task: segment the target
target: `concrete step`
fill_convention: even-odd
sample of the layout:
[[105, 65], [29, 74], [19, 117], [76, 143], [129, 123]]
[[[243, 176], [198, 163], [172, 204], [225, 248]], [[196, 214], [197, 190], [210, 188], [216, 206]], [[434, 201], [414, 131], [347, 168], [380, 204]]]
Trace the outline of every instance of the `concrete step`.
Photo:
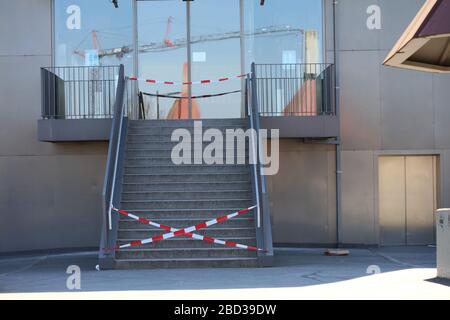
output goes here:
[[129, 183], [123, 184], [122, 189], [124, 193], [131, 192], [145, 192], [162, 191], [166, 191], [170, 190], [171, 192], [180, 191], [200, 192], [205, 191], [214, 191], [216, 192], [224, 190], [248, 190], [250, 191], [252, 187], [250, 181], [225, 182], [218, 183], [214, 182], [170, 182], [144, 183]]
[[[152, 134], [139, 133], [137, 134], [128, 134], [127, 137], [127, 143], [134, 143], [138, 142], [145, 143], [143, 142], [150, 143], [157, 142], [178, 143], [179, 141], [180, 140], [172, 141], [172, 134], [160, 134], [162, 133]], [[203, 138], [203, 133], [201, 134], [192, 134], [191, 137], [192, 141], [197, 140], [202, 140]]]
[[161, 182], [165, 183], [170, 182], [212, 182], [216, 183], [223, 182], [250, 181], [250, 174], [246, 173], [222, 173], [218, 174], [208, 173], [184, 174], [125, 174], [123, 177], [123, 183], [152, 183]]
[[242, 258], [204, 258], [170, 259], [120, 259], [116, 260], [116, 269], [157, 269], [180, 268], [256, 268], [258, 265], [256, 258]]
[[[183, 248], [186, 250], [193, 248], [223, 248], [224, 246], [216, 244], [212, 244], [205, 241], [201, 241], [186, 237], [177, 237], [155, 243], [146, 244], [138, 247], [137, 249], [146, 249], [177, 248], [175, 249]], [[256, 246], [256, 240], [253, 235], [253, 237], [223, 237], [219, 240], [228, 241], [232, 241], [241, 244], [247, 245]], [[142, 239], [118, 239], [117, 244], [122, 245], [130, 243]]]
[[[209, 216], [198, 218], [172, 218], [154, 219], [150, 217], [149, 219], [154, 222], [164, 225], [179, 229], [199, 224], [204, 222], [209, 221], [217, 217]], [[236, 218], [217, 224], [223, 227], [231, 227], [229, 228], [240, 227], [251, 228], [255, 226], [255, 222], [252, 215], [250, 215], [245, 218]], [[141, 228], [150, 229], [156, 228], [149, 225], [145, 225], [137, 221], [133, 220], [129, 218], [123, 217], [119, 222], [119, 227], [121, 230]]]
[[199, 199], [191, 200], [145, 200], [133, 200], [121, 201], [122, 207], [124, 210], [147, 209], [197, 209], [199, 208], [206, 209], [231, 206], [232, 207], [238, 207], [242, 209], [247, 208], [253, 205], [253, 200], [249, 198], [238, 198], [234, 199], [209, 199], [197, 200]]
[[188, 250], [185, 248], [169, 248], [147, 249], [124, 249], [116, 251], [116, 259], [120, 260], [125, 259], [141, 260], [142, 259], [166, 259], [170, 258], [183, 259], [189, 258], [193, 259], [204, 258], [224, 258], [247, 257], [251, 257], [256, 258], [257, 254], [255, 251], [244, 250], [242, 249], [223, 247], [225, 248], [189, 248]]
[[[209, 216], [214, 217], [218, 217], [230, 214], [238, 211], [243, 208], [205, 208], [183, 209], [168, 209], [160, 208], [158, 209], [138, 209], [130, 210], [129, 212], [143, 218], [152, 219], [168, 219], [166, 218], [175, 219], [200, 219]], [[241, 217], [253, 217], [255, 212], [250, 212], [248, 213]]]
[[[127, 148], [125, 151], [125, 159], [134, 158], [161, 158], [172, 159], [172, 147], [159, 148], [155, 148], [147, 147], [148, 148], [133, 149]], [[237, 155], [237, 152], [234, 152], [234, 156], [232, 157], [231, 149], [223, 149], [223, 158], [225, 162], [227, 158], [235, 159]], [[249, 153], [248, 148], [243, 156], [243, 158], [249, 158]], [[192, 154], [191, 160], [193, 161], [196, 157]], [[200, 158], [204, 158], [202, 154]]]
[[132, 149], [134, 150], [127, 149], [125, 152], [125, 157], [126, 159], [133, 158], [156, 158], [154, 157], [162, 158], [171, 159], [172, 155], [172, 150], [170, 149], [164, 148], [166, 149]]
[[[255, 227], [239, 227], [235, 228], [225, 227], [226, 228], [218, 227], [209, 227], [209, 228], [197, 231], [195, 233], [221, 239], [223, 237], [248, 237], [255, 236]], [[163, 230], [158, 229], [142, 228], [141, 227], [134, 229], [119, 229], [118, 234], [118, 239], [127, 239], [132, 238], [141, 239], [145, 239], [160, 235], [168, 232]]]
[[[158, 165], [164, 165], [173, 164], [172, 157], [130, 157], [125, 160], [125, 166], [142, 166], [151, 165], [149, 166]], [[225, 157], [225, 155], [219, 159], [222, 159], [222, 163], [214, 163], [214, 165], [222, 165], [226, 164], [231, 165], [248, 165], [250, 161], [248, 155], [243, 157], [231, 156]], [[198, 159], [204, 163], [205, 165], [207, 160], [209, 164], [218, 160], [215, 158], [208, 157], [204, 158], [200, 157], [200, 158], [191, 158], [191, 162], [193, 165], [196, 161]]]
[[193, 126], [195, 121], [202, 121], [203, 124], [212, 126], [215, 125], [239, 125], [246, 126], [248, 123], [248, 119], [244, 118], [232, 118], [228, 119], [212, 119], [190, 120], [165, 120], [167, 119], [159, 120], [130, 120], [128, 125], [135, 127], [143, 127], [141, 126], [148, 127], [146, 126], [155, 127], [188, 127]]
[[152, 165], [134, 166], [125, 166], [125, 174], [174, 174], [178, 173], [185, 174], [211, 173], [215, 174], [222, 173], [245, 174], [249, 173], [249, 167], [245, 165], [177, 165], [170, 164], [166, 165], [158, 165], [150, 166]]
[[[127, 142], [127, 151], [132, 150], [173, 150], [180, 142], [159, 141], [157, 142]], [[237, 147], [232, 147], [227, 146], [224, 141], [221, 149], [224, 155], [228, 153], [229, 155]], [[211, 145], [211, 142], [204, 142], [200, 145], [202, 146], [202, 151], [204, 151], [207, 147]], [[245, 150], [243, 146], [242, 149], [248, 153], [249, 147], [249, 143], [245, 143]], [[194, 152], [194, 144], [192, 143], [190, 144], [192, 152]], [[236, 150], [235, 154], [238, 152]], [[202, 156], [202, 154], [199, 155]]]
[[[183, 129], [185, 133], [187, 131], [192, 134], [196, 133], [194, 127], [163, 127], [141, 126], [137, 126], [129, 125], [128, 130], [129, 134], [135, 134], [158, 135], [166, 135], [170, 136], [176, 132], [180, 132], [179, 129]], [[203, 134], [207, 131], [211, 129], [218, 130], [225, 136], [227, 130], [231, 130], [235, 131], [238, 130], [242, 130], [246, 131], [248, 127], [244, 127], [240, 125], [213, 125], [215, 126], [207, 125], [202, 126], [202, 132]]]
[[139, 200], [147, 200], [149, 201], [153, 199], [164, 200], [174, 200], [217, 199], [232, 199], [242, 197], [249, 200], [252, 196], [251, 190], [231, 190], [209, 191], [142, 191], [122, 192], [122, 201]]

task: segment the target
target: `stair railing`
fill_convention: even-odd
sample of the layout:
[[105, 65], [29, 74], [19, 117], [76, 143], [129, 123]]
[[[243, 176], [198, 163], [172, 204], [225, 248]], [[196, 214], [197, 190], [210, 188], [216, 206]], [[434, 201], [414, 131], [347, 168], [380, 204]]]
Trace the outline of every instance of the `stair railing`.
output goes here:
[[124, 153], [126, 129], [127, 127], [126, 106], [129, 102], [125, 100], [126, 95], [126, 79], [124, 75], [124, 65], [120, 66], [116, 92], [116, 100], [114, 104], [114, 112], [111, 129], [108, 153], [104, 180], [102, 196], [103, 227], [99, 254], [100, 266], [101, 269], [110, 269], [114, 267], [115, 249], [114, 250], [117, 236], [118, 220], [117, 215], [112, 215], [112, 206], [118, 206], [121, 184], [120, 178], [122, 171], [123, 155]]
[[254, 201], [257, 206], [255, 217], [257, 247], [264, 249], [264, 252], [258, 252], [258, 258], [261, 266], [271, 266], [273, 258], [273, 247], [270, 210], [269, 200], [266, 188], [266, 181], [261, 162], [263, 152], [263, 148], [259, 133], [261, 128], [259, 107], [258, 106], [256, 78], [256, 68], [253, 62], [251, 77], [246, 80], [246, 110], [249, 120], [249, 126], [253, 133], [257, 133], [251, 135], [251, 143], [250, 148], [252, 148], [252, 168], [251, 172]]

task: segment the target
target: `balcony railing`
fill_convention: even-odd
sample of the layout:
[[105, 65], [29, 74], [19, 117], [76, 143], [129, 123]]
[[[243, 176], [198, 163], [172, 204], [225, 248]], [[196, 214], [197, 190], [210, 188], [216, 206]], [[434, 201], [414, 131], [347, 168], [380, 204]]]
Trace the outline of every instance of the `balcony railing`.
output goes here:
[[330, 64], [256, 64], [256, 80], [260, 114], [263, 116], [305, 116], [336, 115], [335, 100], [335, 92], [334, 65]]
[[[108, 119], [113, 117], [119, 73], [119, 66], [98, 66], [94, 67], [49, 67], [41, 69], [42, 95], [42, 119]], [[137, 101], [137, 95], [135, 98], [133, 88], [128, 88], [125, 102], [127, 110], [129, 105]]]

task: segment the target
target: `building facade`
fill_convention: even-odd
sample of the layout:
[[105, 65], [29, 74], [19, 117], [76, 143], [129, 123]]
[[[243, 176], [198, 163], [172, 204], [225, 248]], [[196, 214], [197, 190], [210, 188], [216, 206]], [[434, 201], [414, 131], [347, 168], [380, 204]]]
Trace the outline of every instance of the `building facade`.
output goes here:
[[[108, 146], [107, 141], [91, 141], [80, 139], [52, 142], [40, 141], [38, 120], [42, 118], [40, 67], [69, 67], [125, 64], [126, 75], [162, 80], [205, 79], [249, 73], [252, 61], [261, 64], [281, 64], [284, 72], [294, 65], [336, 64], [337, 111], [340, 133], [331, 139], [284, 136], [280, 143], [280, 169], [278, 174], [267, 178], [274, 244], [300, 246], [330, 246], [336, 244], [360, 246], [427, 244], [434, 243], [433, 219], [435, 208], [449, 206], [450, 174], [450, 130], [445, 122], [450, 116], [448, 105], [450, 79], [447, 75], [429, 74], [383, 67], [382, 62], [402, 32], [423, 4], [424, 0], [341, 0], [335, 6], [332, 0], [280, 1], [239, 1], [194, 0], [188, 15], [183, 1], [120, 1], [117, 10], [109, 1], [57, 0], [0, 0], [0, 94], [1, 98], [0, 137], [0, 253], [39, 250], [98, 247], [102, 220], [101, 196]], [[199, 103], [198, 110], [202, 118], [236, 118], [242, 115], [244, 100], [241, 93]], [[170, 114], [171, 102], [148, 99], [143, 112], [150, 118], [165, 118]], [[231, 82], [193, 88], [192, 96], [240, 89], [244, 83]], [[271, 113], [281, 115], [286, 102], [282, 91], [274, 93]], [[163, 86], [143, 83], [140, 90], [169, 93]], [[107, 115], [103, 104], [97, 102], [93, 108], [92, 117]], [[66, 116], [78, 121], [79, 107], [66, 109]], [[186, 40], [186, 23], [190, 24], [190, 41]], [[81, 99], [73, 105], [81, 106]]]

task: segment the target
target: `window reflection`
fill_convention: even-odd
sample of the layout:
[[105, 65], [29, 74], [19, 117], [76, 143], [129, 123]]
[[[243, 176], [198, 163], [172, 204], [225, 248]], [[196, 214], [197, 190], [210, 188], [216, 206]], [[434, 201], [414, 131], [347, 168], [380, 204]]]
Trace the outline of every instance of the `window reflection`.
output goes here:
[[[186, 18], [185, 3], [180, 1], [139, 1], [138, 6], [138, 35], [139, 57], [139, 76], [144, 79], [150, 79], [162, 81], [187, 81]], [[152, 119], [174, 119], [187, 117], [187, 99], [160, 98], [143, 95], [146, 117]], [[156, 83], [147, 83], [141, 80], [138, 87], [145, 93], [165, 95], [178, 97], [179, 96], [187, 97], [187, 91], [186, 86], [176, 85], [167, 85]]]
[[[204, 0], [197, 0], [191, 3], [191, 14], [192, 54], [193, 58], [192, 69], [192, 76], [193, 80], [212, 79], [218, 79], [222, 77], [231, 77], [239, 75], [241, 71], [240, 50], [240, 21], [239, 0], [216, 1]], [[228, 95], [197, 100], [202, 118], [239, 118], [241, 114], [241, 92]], [[241, 89], [241, 79], [234, 77], [233, 80], [219, 83], [213, 83], [206, 85], [194, 85], [192, 89], [193, 96], [230, 92]]]
[[[241, 47], [240, 0], [196, 0], [191, 3], [191, 25], [192, 81], [238, 76], [243, 70], [249, 74], [251, 62], [283, 64], [282, 71], [289, 72], [294, 63], [323, 63], [323, 9], [321, 0], [270, 0], [260, 7], [260, 0], [243, 0], [243, 9], [245, 46]], [[127, 75], [133, 75], [133, 23], [132, 0], [120, 0], [118, 10], [109, 1], [73, 0], [57, 0], [55, 4], [55, 66], [92, 66], [125, 64]], [[167, 1], [138, 1], [138, 53], [139, 77], [167, 81], [187, 81], [187, 56], [186, 3], [180, 0]], [[194, 117], [211, 118], [240, 117], [242, 110], [242, 94], [237, 94], [193, 101]], [[188, 100], [147, 97], [144, 102], [147, 118], [181, 118]], [[227, 92], [241, 89], [241, 80], [236, 80], [215, 84], [192, 86], [192, 96]], [[168, 86], [140, 81], [139, 88], [142, 92], [187, 97], [187, 85]], [[244, 66], [240, 57], [244, 56]]]
[[59, 0], [54, 2], [55, 18], [55, 66], [91, 66], [124, 64], [127, 70], [131, 74], [133, 57], [132, 48], [132, 0], [121, 0], [118, 10], [108, 1], [74, 0]]
[[260, 0], [252, 0], [252, 3], [248, 3], [245, 12], [247, 21], [246, 25], [247, 33], [250, 28], [254, 28], [247, 37], [247, 60], [254, 61], [257, 63], [318, 63], [323, 62], [323, 47], [322, 43], [323, 33], [323, 9], [321, 0], [296, 0], [266, 1], [264, 6], [259, 5]]

